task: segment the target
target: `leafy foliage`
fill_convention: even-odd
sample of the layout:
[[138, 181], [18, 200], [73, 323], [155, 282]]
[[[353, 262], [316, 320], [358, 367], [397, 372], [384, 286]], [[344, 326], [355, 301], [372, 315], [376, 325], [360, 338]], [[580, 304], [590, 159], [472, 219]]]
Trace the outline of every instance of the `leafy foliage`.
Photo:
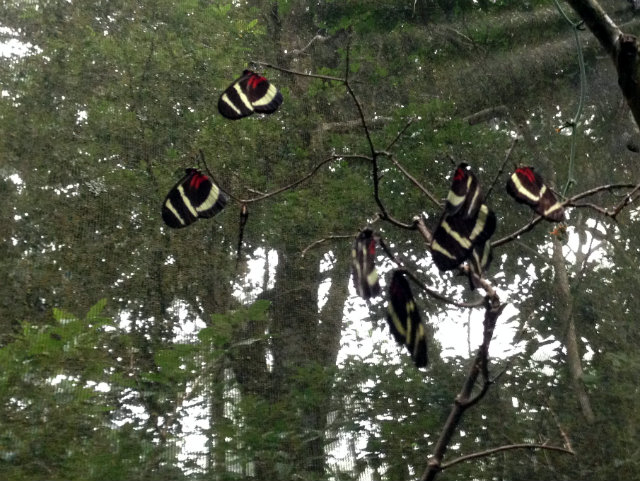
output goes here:
[[[484, 189], [495, 181], [516, 132], [521, 136], [487, 202], [498, 217], [497, 239], [529, 222], [530, 211], [515, 206], [502, 187], [513, 162], [534, 166], [558, 192], [568, 185], [569, 128], [578, 104], [579, 77], [572, 35], [550, 1], [509, 2], [420, 0], [416, 2], [270, 0], [157, 2], [2, 2], [4, 35], [28, 45], [27, 55], [2, 58], [0, 106], [0, 198], [0, 271], [7, 280], [0, 293], [1, 479], [293, 479], [363, 478], [412, 479], [421, 474], [472, 357], [448, 354], [446, 334], [459, 331], [460, 313], [416, 291], [416, 301], [428, 322], [430, 369], [423, 377], [388, 337], [383, 302], [375, 301], [364, 316], [349, 294], [349, 249], [353, 236], [377, 215], [369, 161], [348, 156], [369, 152], [358, 113], [341, 83], [271, 70], [267, 74], [286, 99], [276, 114], [227, 123], [216, 111], [218, 96], [251, 61], [267, 61], [288, 69], [342, 77], [349, 54], [349, 77], [377, 148], [386, 149], [410, 120], [415, 120], [390, 149], [396, 160], [437, 198], [445, 198], [452, 166], [462, 161], [472, 164]], [[528, 441], [572, 444], [578, 458], [537, 451], [513, 452], [456, 465], [446, 472], [449, 478], [556, 479], [631, 479], [635, 475], [637, 331], [635, 300], [638, 228], [633, 207], [613, 222], [584, 209], [571, 209], [564, 242], [541, 226], [497, 250], [490, 275], [516, 312], [495, 330], [516, 347], [492, 362], [492, 375], [505, 370], [483, 402], [470, 411], [449, 449], [451, 458], [501, 444]], [[626, 139], [635, 135], [620, 100], [613, 71], [594, 41], [587, 41], [584, 52], [589, 74], [576, 145], [577, 182], [568, 193], [639, 177], [640, 169]], [[164, 196], [201, 148], [218, 184], [239, 199], [250, 200], [298, 180], [331, 155], [344, 156], [327, 162], [307, 182], [260, 202], [250, 202], [242, 263], [235, 267], [239, 202], [231, 202], [219, 216], [175, 233], [163, 229], [159, 213]], [[374, 228], [428, 285], [458, 301], [469, 300], [464, 277], [436, 274], [425, 244], [416, 233], [378, 222]], [[380, 157], [380, 196], [389, 212], [405, 223], [421, 213], [433, 229], [441, 213], [387, 157]], [[597, 420], [589, 425], [580, 412], [566, 347], [568, 320], [573, 320], [584, 373], [577, 383], [585, 388]], [[602, 2], [615, 20], [635, 28], [631, 14], [612, 2]], [[553, 251], [566, 255], [568, 294], [561, 287]], [[196, 431], [207, 438], [203, 453], [192, 453], [185, 439]], [[357, 338], [339, 355], [342, 334]], [[196, 405], [203, 428], [188, 425]], [[468, 318], [470, 336], [482, 331], [475, 318]], [[608, 206], [613, 198], [605, 192], [591, 200]], [[389, 263], [380, 266], [383, 288]]]

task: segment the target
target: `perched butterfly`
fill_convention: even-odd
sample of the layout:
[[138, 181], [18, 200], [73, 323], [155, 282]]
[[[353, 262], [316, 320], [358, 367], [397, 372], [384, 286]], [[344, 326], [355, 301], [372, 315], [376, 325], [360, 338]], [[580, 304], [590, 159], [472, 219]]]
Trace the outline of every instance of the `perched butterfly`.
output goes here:
[[456, 169], [453, 174], [451, 185], [447, 198], [445, 208], [445, 214], [449, 216], [460, 214], [466, 218], [474, 217], [483, 200], [482, 194], [476, 177], [471, 171], [470, 165], [461, 162]]
[[243, 75], [231, 84], [222, 94], [219, 99], [218, 106], [218, 110], [224, 117], [234, 120], [242, 118], [250, 115], [254, 112], [269, 114], [275, 112], [282, 103], [283, 99], [282, 95], [275, 86], [269, 83], [267, 79], [249, 70], [244, 70]]
[[473, 246], [471, 241], [468, 236], [472, 228], [469, 221], [465, 221], [461, 216], [453, 216], [451, 217], [443, 216], [438, 225], [434, 233], [431, 245], [431, 251], [433, 259], [437, 267], [441, 270], [450, 270], [457, 267], [468, 258]]
[[540, 175], [536, 173], [532, 167], [518, 167], [508, 180], [506, 186], [507, 192], [519, 202], [531, 206], [535, 212], [547, 220], [554, 222], [560, 222], [564, 220], [564, 210], [561, 204], [557, 200], [552, 191], [545, 185], [543, 180]]
[[449, 270], [457, 267], [471, 256], [474, 247], [484, 245], [496, 230], [496, 217], [486, 204], [477, 180], [467, 164], [461, 163], [454, 172], [452, 182], [444, 212], [434, 233], [431, 245], [432, 256], [437, 267], [441, 270]]
[[375, 264], [375, 256], [376, 242], [371, 229], [366, 228], [359, 233], [356, 237], [352, 251], [352, 270], [354, 285], [359, 296], [366, 299], [380, 295], [381, 289], [378, 280], [378, 276]]
[[214, 184], [210, 178], [196, 169], [188, 168], [185, 175], [168, 193], [163, 204], [162, 211], [163, 220], [169, 227], [176, 228], [186, 227], [199, 218], [210, 218], [223, 209], [228, 201], [225, 194]]
[[398, 343], [403, 344], [407, 347], [415, 364], [418, 368], [427, 366], [428, 360], [425, 327], [424, 327], [408, 282], [403, 271], [397, 269], [393, 274], [389, 290], [389, 294], [388, 313], [387, 318], [390, 329], [395, 339]]

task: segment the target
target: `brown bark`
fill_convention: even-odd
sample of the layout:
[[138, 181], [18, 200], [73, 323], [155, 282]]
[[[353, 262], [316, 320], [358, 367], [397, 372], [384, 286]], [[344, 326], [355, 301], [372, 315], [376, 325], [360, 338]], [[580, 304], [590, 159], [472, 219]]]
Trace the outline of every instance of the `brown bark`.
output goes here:
[[640, 72], [638, 68], [640, 53], [640, 46], [636, 37], [632, 35], [623, 33], [602, 8], [596, 0], [566, 0], [578, 14], [603, 47], [611, 57], [618, 72], [618, 83], [635, 119], [636, 124], [640, 126]]
[[591, 424], [595, 422], [595, 418], [586, 389], [582, 380], [583, 374], [575, 324], [573, 316], [573, 297], [571, 293], [569, 280], [564, 259], [562, 252], [562, 245], [560, 240], [553, 238], [553, 256], [552, 261], [555, 274], [555, 281], [558, 317], [561, 321], [562, 325], [566, 327], [566, 336], [565, 345], [567, 352], [567, 363], [575, 394], [582, 413], [586, 421]]

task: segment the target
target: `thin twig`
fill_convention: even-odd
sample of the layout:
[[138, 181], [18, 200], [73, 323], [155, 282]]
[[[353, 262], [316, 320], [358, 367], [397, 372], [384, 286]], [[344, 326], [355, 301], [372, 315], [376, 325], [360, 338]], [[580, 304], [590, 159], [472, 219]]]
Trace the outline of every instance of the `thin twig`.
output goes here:
[[492, 455], [504, 451], [518, 449], [544, 449], [567, 453], [567, 454], [576, 455], [573, 450], [557, 446], [552, 446], [544, 444], [534, 444], [523, 443], [519, 444], [506, 445], [462, 456], [440, 466], [441, 471], [447, 469], [457, 464], [471, 460]]
[[580, 89], [578, 106], [575, 114], [572, 120], [569, 124], [571, 128], [571, 140], [570, 151], [569, 168], [567, 177], [567, 181], [563, 189], [562, 195], [565, 196], [568, 190], [576, 181], [573, 176], [577, 141], [577, 131], [584, 104], [585, 95], [586, 75], [585, 70], [584, 57], [579, 34], [579, 27], [582, 22], [574, 22], [569, 18], [560, 5], [558, 0], [554, 0], [554, 4], [559, 12], [571, 27], [573, 31], [576, 44], [580, 75]]
[[404, 176], [408, 179], [421, 191], [428, 197], [431, 202], [435, 204], [439, 209], [443, 207], [439, 200], [414, 177], [402, 166], [392, 154], [386, 151], [379, 151], [378, 153], [385, 156], [389, 157], [394, 165], [402, 172]]
[[485, 201], [487, 201], [490, 196], [495, 185], [498, 179], [502, 175], [505, 166], [508, 161], [515, 146], [518, 140], [518, 137], [514, 137], [510, 146], [500, 167], [499, 171], [498, 171], [485, 196]]
[[249, 199], [234, 199], [241, 203], [250, 203], [260, 201], [278, 194], [282, 192], [293, 188], [312, 177], [319, 169], [321, 167], [327, 163], [337, 160], [347, 158], [371, 161], [369, 157], [358, 155], [340, 155], [334, 154], [318, 163], [307, 175], [289, 184], [268, 193]]
[[402, 129], [398, 132], [396, 136], [385, 149], [387, 151], [391, 150], [391, 149], [409, 127], [416, 119], [415, 117], [411, 117]]
[[304, 257], [309, 250], [321, 244], [330, 240], [341, 239], [349, 239], [354, 237], [353, 233], [346, 235], [333, 235], [317, 240], [313, 242], [303, 249], [301, 253], [301, 257]]
[[376, 157], [376, 151], [367, 125], [362, 107], [357, 97], [351, 87], [347, 81], [345, 81], [345, 86], [349, 94], [352, 98], [360, 116], [363, 128], [368, 142], [372, 157]]
[[637, 193], [640, 189], [640, 184], [639, 184], [635, 186], [635, 187], [630, 193], [626, 195], [624, 199], [614, 208], [612, 217], [616, 217], [621, 210], [633, 201], [632, 196]]
[[252, 63], [283, 72], [292, 74], [294, 75], [321, 79], [331, 81], [336, 81], [341, 83], [345, 83], [345, 79], [337, 77], [325, 75], [316, 74], [312, 74], [303, 72], [296, 71], [277, 66], [266, 62], [258, 61], [252, 61]]
[[556, 424], [556, 426], [560, 432], [561, 435], [564, 441], [565, 445], [569, 450], [573, 451], [573, 449], [569, 438], [565, 430], [560, 423], [555, 413], [549, 404], [550, 403], [546, 403], [548, 409]]

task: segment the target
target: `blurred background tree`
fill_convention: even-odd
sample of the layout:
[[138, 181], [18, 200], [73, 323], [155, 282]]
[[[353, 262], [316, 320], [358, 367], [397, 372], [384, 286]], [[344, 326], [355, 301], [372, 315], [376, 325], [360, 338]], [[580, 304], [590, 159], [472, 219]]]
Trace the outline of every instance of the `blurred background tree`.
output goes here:
[[[304, 0], [85, 2], [3, 0], [0, 36], [22, 50], [5, 53], [0, 64], [1, 253], [0, 330], [0, 478], [13, 480], [58, 479], [415, 479], [422, 472], [481, 335], [478, 318], [415, 291], [429, 330], [430, 367], [419, 372], [388, 336], [382, 299], [366, 307], [349, 287], [351, 237], [376, 216], [369, 163], [347, 155], [369, 154], [359, 115], [342, 84], [268, 69], [263, 72], [285, 95], [278, 113], [229, 122], [217, 113], [218, 95], [254, 60], [297, 71], [344, 77], [349, 38], [350, 78], [377, 147], [385, 148], [412, 117], [415, 121], [393, 147], [396, 160], [440, 198], [445, 198], [454, 163], [470, 162], [484, 187], [496, 177], [515, 136], [519, 139], [488, 203], [498, 215], [498, 239], [530, 221], [530, 210], [514, 204], [502, 188], [513, 163], [532, 165], [560, 192], [572, 180], [567, 196], [606, 183], [639, 182], [638, 133], [620, 92], [612, 63], [589, 32], [580, 32], [587, 77], [581, 77], [573, 31], [551, 1], [312, 1]], [[496, 332], [511, 345], [491, 368], [507, 370], [480, 405], [470, 411], [448, 452], [454, 456], [515, 442], [570, 443], [577, 457], [538, 451], [513, 451], [456, 466], [445, 472], [448, 479], [602, 479], [633, 479], [637, 470], [637, 342], [640, 332], [635, 322], [639, 231], [634, 206], [613, 221], [590, 210], [571, 209], [564, 238], [551, 235], [548, 223], [497, 250], [489, 277], [513, 309], [499, 320]], [[240, 267], [235, 262], [240, 205], [232, 201], [217, 217], [171, 232], [160, 219], [161, 201], [201, 148], [222, 189], [246, 199], [296, 181], [332, 154], [344, 154], [298, 187], [250, 206]], [[457, 300], [473, 300], [465, 278], [437, 272], [419, 234], [377, 222], [374, 229], [435, 289]], [[392, 215], [406, 223], [421, 213], [433, 227], [441, 214], [387, 158], [382, 160], [381, 196]], [[639, 26], [627, 2], [601, 2], [612, 18], [632, 34]], [[468, 321], [471, 349], [446, 350], [449, 329]], [[582, 106], [575, 132], [575, 170], [569, 172], [574, 115]], [[605, 207], [619, 202], [618, 191], [590, 199]]]

